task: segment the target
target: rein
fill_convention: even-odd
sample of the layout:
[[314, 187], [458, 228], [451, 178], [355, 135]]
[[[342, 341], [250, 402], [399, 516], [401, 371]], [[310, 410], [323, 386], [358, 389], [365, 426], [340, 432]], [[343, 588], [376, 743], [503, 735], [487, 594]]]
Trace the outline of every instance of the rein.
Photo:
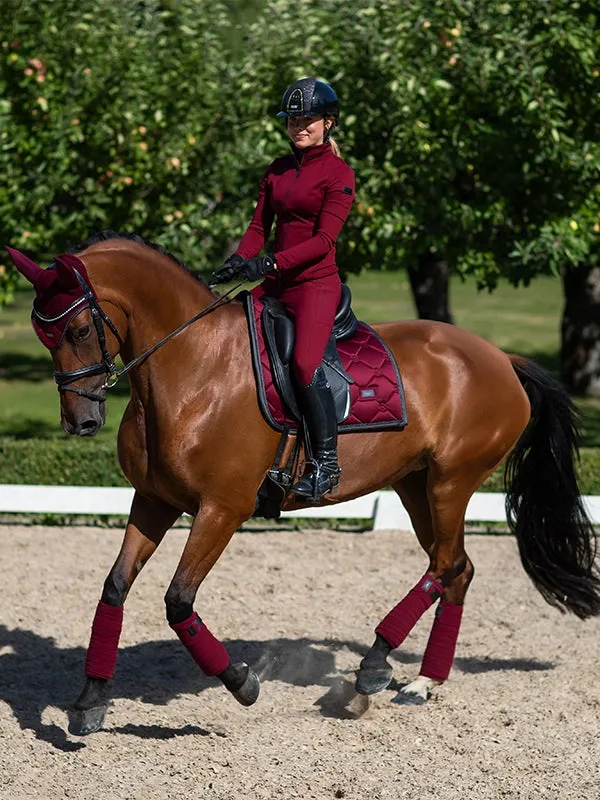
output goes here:
[[[106, 398], [106, 391], [116, 386], [120, 378], [144, 361], [158, 349], [195, 322], [218, 308], [231, 302], [231, 296], [245, 281], [240, 282], [224, 294], [215, 299], [211, 304], [186, 321], [135, 358], [124, 365], [122, 369], [117, 369], [114, 359], [108, 351], [103, 323], [107, 325], [122, 347], [123, 342], [114, 323], [98, 303], [89, 285], [78, 271], [74, 270], [83, 291], [86, 304], [90, 308], [95, 329], [102, 354], [102, 361], [72, 371], [54, 372], [54, 377], [59, 391], [71, 392], [96, 402], [104, 402]], [[106, 374], [106, 379], [98, 392], [89, 392], [69, 385], [83, 378], [99, 375]]]

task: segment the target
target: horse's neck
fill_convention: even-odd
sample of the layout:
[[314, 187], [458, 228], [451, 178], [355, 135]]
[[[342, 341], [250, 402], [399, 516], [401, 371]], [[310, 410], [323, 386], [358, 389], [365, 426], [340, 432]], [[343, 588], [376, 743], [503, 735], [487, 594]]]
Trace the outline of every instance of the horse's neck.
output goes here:
[[[215, 297], [206, 286], [167, 257], [148, 248], [140, 246], [120, 246], [90, 252], [86, 261], [92, 269], [91, 278], [101, 296], [120, 306], [129, 322], [121, 355], [125, 362], [140, 356], [150, 348], [214, 301]], [[132, 382], [139, 389], [151, 380], [173, 378], [180, 364], [182, 369], [196, 362], [203, 349], [198, 339], [198, 324], [202, 325], [204, 335], [210, 337], [212, 319], [206, 319], [176, 336], [173, 341], [177, 349], [170, 343], [160, 348], [131, 373]], [[178, 358], [172, 358], [175, 351]]]
[[[129, 297], [130, 317], [129, 344], [135, 356], [175, 330], [181, 325], [195, 316], [215, 299], [206, 287], [176, 265], [167, 264], [168, 268], [162, 274], [153, 269], [149, 274], [141, 274], [131, 288]], [[189, 338], [182, 333], [177, 338], [178, 346], [185, 348]]]

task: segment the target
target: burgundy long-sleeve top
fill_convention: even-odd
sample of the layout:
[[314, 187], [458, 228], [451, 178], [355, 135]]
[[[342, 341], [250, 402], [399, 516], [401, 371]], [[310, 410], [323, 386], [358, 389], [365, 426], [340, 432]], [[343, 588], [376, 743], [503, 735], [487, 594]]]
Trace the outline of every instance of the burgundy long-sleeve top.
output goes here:
[[256, 257], [264, 247], [276, 216], [275, 238], [273, 251], [278, 271], [266, 277], [268, 282], [298, 283], [336, 273], [336, 241], [347, 217], [355, 197], [355, 178], [353, 170], [340, 158], [333, 153], [330, 142], [302, 151], [292, 147], [294, 153], [276, 159], [270, 164], [261, 180], [258, 201], [251, 222], [236, 251], [244, 258]]

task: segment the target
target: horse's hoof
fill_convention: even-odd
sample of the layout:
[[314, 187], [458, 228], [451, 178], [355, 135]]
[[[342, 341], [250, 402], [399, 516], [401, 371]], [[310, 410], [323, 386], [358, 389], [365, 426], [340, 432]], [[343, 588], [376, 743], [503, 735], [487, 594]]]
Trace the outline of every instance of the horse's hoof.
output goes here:
[[409, 706], [421, 706], [427, 703], [432, 694], [432, 690], [443, 683], [441, 681], [421, 675], [408, 684], [403, 685], [396, 697], [392, 698], [392, 702], [402, 705]]
[[96, 732], [102, 728], [103, 722], [108, 708], [107, 704], [87, 709], [82, 709], [74, 708], [69, 711], [69, 721], [68, 732], [74, 735], [83, 736]]
[[426, 704], [429, 698], [419, 694], [400, 691], [392, 700], [393, 703], [406, 706], [421, 706]]
[[367, 695], [373, 695], [387, 688], [391, 682], [393, 673], [391, 668], [361, 668], [357, 673], [355, 689], [358, 694]]
[[245, 706], [251, 706], [257, 701], [260, 691], [260, 682], [256, 673], [249, 667], [246, 679], [240, 688], [232, 692], [232, 694], [239, 703]]

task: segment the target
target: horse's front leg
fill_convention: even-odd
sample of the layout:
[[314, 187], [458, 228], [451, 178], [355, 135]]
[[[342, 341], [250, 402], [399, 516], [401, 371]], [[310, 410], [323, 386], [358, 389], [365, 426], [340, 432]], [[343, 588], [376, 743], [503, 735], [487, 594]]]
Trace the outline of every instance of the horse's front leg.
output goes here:
[[195, 520], [181, 558], [165, 597], [167, 620], [195, 662], [207, 676], [217, 676], [242, 705], [251, 705], [257, 700], [259, 692], [259, 679], [246, 663], [232, 664], [224, 646], [211, 632], [193, 608], [198, 588], [221, 554], [237, 528], [250, 515], [233, 512], [223, 504], [202, 507]]
[[161, 501], [147, 499], [136, 492], [134, 498], [121, 549], [116, 561], [105, 581], [103, 591], [95, 613], [85, 667], [86, 683], [70, 714], [69, 732], [78, 735], [93, 733], [101, 728], [109, 703], [109, 682], [114, 674], [123, 617], [123, 605], [133, 582], [143, 567], [160, 543], [165, 533], [180, 515], [180, 511]]

